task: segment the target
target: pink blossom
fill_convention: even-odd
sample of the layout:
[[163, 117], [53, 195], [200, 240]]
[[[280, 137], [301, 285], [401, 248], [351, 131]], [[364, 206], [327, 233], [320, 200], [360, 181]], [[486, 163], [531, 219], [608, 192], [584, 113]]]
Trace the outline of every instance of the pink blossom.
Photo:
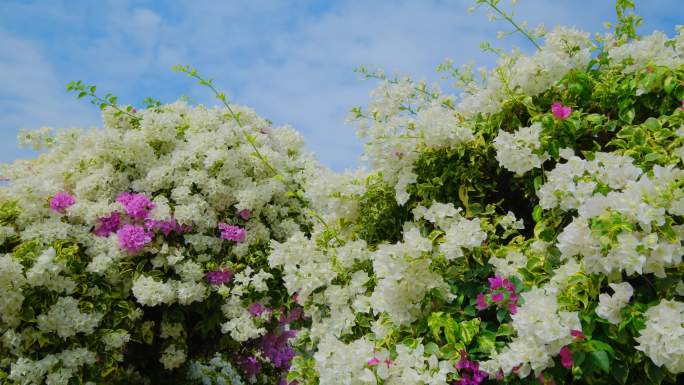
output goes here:
[[572, 112], [572, 108], [568, 106], [564, 106], [562, 103], [558, 102], [554, 102], [551, 107], [551, 109], [552, 113], [555, 118], [563, 120], [568, 118]]
[[561, 363], [566, 369], [570, 369], [572, 367], [573, 363], [572, 353], [571, 349], [567, 346], [565, 346], [561, 348], [560, 353]]
[[508, 306], [509, 312], [513, 315], [515, 315], [517, 312], [517, 305], [514, 303], [509, 303]]
[[233, 274], [232, 270], [226, 268], [206, 273], [205, 276], [208, 282], [212, 285], [219, 285], [230, 282], [233, 278]]
[[583, 340], [587, 338], [586, 337], [583, 333], [582, 331], [573, 329], [572, 331], [571, 329], [571, 336], [572, 336], [579, 340]]
[[118, 230], [120, 225], [120, 214], [117, 212], [112, 212], [109, 216], [100, 218], [98, 218], [99, 225], [94, 230], [95, 234], [102, 237], [106, 237], [110, 234]]
[[261, 365], [259, 361], [254, 356], [250, 356], [250, 357], [245, 358], [242, 363], [243, 370], [244, 370], [246, 375], [249, 377], [254, 376], [260, 372], [261, 370]]
[[251, 216], [251, 212], [249, 210], [245, 209], [238, 211], [237, 215], [242, 219], [244, 220], [248, 220]]
[[476, 306], [478, 310], [483, 310], [487, 308], [488, 306], [486, 299], [483, 293], [481, 293], [477, 295], [477, 300], [476, 298], [477, 303]]
[[116, 232], [120, 248], [130, 253], [136, 253], [142, 250], [147, 243], [151, 242], [152, 238], [151, 237], [142, 226], [126, 224]]
[[219, 223], [218, 227], [221, 231], [221, 234], [220, 238], [224, 240], [230, 240], [235, 242], [240, 243], [244, 241], [246, 236], [246, 230], [238, 226], [230, 225], [223, 223]]
[[682, 110], [684, 110], [684, 100], [681, 100], [682, 107], [681, 105], [680, 108]]
[[248, 308], [248, 312], [254, 317], [258, 317], [262, 314], [268, 310], [265, 306], [257, 302], [253, 302], [255, 303], [250, 304]]
[[504, 300], [504, 296], [503, 293], [499, 292], [492, 294], [491, 299], [493, 302], [498, 303], [503, 301]]
[[504, 286], [504, 281], [506, 280], [499, 276], [494, 276], [496, 277], [488, 278], [488, 279], [490, 287], [490, 290], [495, 290]]
[[381, 362], [380, 361], [377, 357], [373, 357], [373, 358], [367, 361], [367, 365], [372, 366], [374, 366]]
[[116, 201], [122, 205], [127, 215], [133, 218], [140, 219], [146, 219], [150, 211], [156, 206], [144, 193], [134, 193], [124, 192], [117, 195]]
[[75, 197], [66, 192], [57, 192], [50, 201], [50, 208], [57, 213], [63, 214], [68, 207], [72, 206], [76, 202]]

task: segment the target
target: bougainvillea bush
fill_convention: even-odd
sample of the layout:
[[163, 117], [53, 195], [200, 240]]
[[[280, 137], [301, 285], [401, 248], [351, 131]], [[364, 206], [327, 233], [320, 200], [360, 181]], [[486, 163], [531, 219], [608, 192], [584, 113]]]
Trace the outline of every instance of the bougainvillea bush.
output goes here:
[[423, 83], [361, 69], [363, 75], [380, 81], [367, 108], [353, 108], [350, 117], [366, 142], [368, 170], [338, 174], [321, 167], [304, 151], [301, 137], [289, 128], [275, 128], [248, 109], [227, 103], [225, 96], [188, 66], [178, 68], [210, 88], [224, 105], [216, 108], [151, 102], [143, 109], [119, 106], [113, 96], [98, 97], [95, 88], [75, 82], [68, 87], [104, 108], [105, 128], [89, 132], [40, 130], [22, 135], [25, 143], [48, 148], [36, 160], [18, 161], [2, 170], [9, 183], [0, 190], [0, 379], [9, 384], [119, 384], [131, 383], [339, 385], [392, 384], [423, 385], [534, 384], [676, 384], [684, 382], [684, 106], [684, 29], [670, 37], [660, 32], [638, 37], [631, 1], [618, 0], [615, 32], [593, 36], [569, 27], [527, 30], [497, 1], [480, 0], [497, 17], [508, 21], [537, 49], [529, 55], [484, 47], [501, 55], [497, 68], [479, 73], [446, 62], [438, 69], [462, 91], [455, 96]]

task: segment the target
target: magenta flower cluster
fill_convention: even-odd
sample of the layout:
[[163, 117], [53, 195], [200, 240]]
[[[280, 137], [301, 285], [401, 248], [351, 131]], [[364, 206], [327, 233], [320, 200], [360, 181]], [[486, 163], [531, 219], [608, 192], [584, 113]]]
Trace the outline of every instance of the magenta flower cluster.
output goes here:
[[479, 385], [488, 377], [488, 373], [479, 369], [479, 362], [469, 360], [465, 351], [461, 351], [461, 356], [458, 362], [454, 366], [458, 371], [460, 378], [453, 385]]
[[551, 111], [554, 117], [561, 120], [567, 119], [571, 114], [572, 112], [572, 108], [568, 106], [564, 106], [562, 103], [558, 102], [554, 102], [551, 107]]
[[223, 268], [225, 269], [220, 269], [215, 271], [207, 272], [204, 276], [211, 285], [219, 285], [228, 283], [232, 280], [233, 276], [233, 271], [227, 268]]
[[141, 226], [132, 224], [125, 224], [116, 232], [120, 248], [130, 253], [136, 253], [142, 250], [147, 243], [151, 242], [152, 239], [150, 234]]
[[237, 243], [240, 243], [244, 241], [246, 236], [246, 230], [238, 226], [234, 225], [229, 225], [225, 223], [219, 223], [218, 226], [221, 232], [220, 238], [223, 240], [228, 240], [233, 241]]
[[109, 216], [100, 218], [98, 220], [98, 225], [94, 231], [95, 234], [102, 237], [106, 237], [110, 234], [117, 231], [120, 228], [121, 220], [120, 214], [117, 212], [112, 212]]
[[481, 293], [477, 295], [476, 304], [477, 309], [481, 311], [484, 310], [493, 304], [502, 309], [507, 309], [512, 314], [516, 314], [518, 297], [516, 290], [515, 284], [507, 279], [498, 276], [496, 276], [488, 279], [489, 283], [489, 291], [487, 294]]
[[50, 208], [57, 213], [63, 214], [68, 207], [72, 206], [76, 202], [75, 197], [66, 192], [58, 192], [51, 198], [50, 203]]
[[150, 212], [156, 205], [143, 193], [122, 192], [117, 197], [115, 201], [121, 204], [127, 218], [122, 217], [121, 213], [115, 211], [104, 217], [98, 218], [98, 223], [93, 231], [97, 236], [106, 237], [113, 233], [117, 234], [120, 249], [132, 254], [140, 252], [146, 244], [152, 241], [154, 234], [161, 233], [167, 236], [174, 232], [181, 234], [191, 231], [191, 226], [179, 224], [174, 218], [163, 220], [156, 220], [148, 218]]
[[127, 215], [132, 218], [139, 219], [146, 219], [150, 211], [156, 206], [144, 193], [136, 193], [122, 192], [117, 196], [116, 201], [122, 205]]
[[192, 230], [192, 226], [188, 225], [182, 225], [177, 222], [174, 217], [169, 219], [163, 220], [145, 219], [145, 226], [148, 231], [151, 231], [156, 233], [160, 232], [164, 234], [165, 236], [169, 236], [173, 231], [179, 234], [184, 234], [189, 232]]

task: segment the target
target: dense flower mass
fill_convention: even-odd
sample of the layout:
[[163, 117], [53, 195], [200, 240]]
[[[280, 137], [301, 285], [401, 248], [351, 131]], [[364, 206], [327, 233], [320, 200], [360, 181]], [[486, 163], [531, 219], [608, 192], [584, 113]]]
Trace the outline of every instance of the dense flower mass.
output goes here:
[[[88, 131], [43, 129], [22, 134], [23, 143], [48, 146], [38, 159], [1, 166], [6, 185], [0, 186], [0, 382], [11, 384], [256, 384], [301, 385], [670, 384], [684, 383], [684, 80], [684, 28], [671, 38], [660, 32], [638, 37], [630, 0], [617, 0], [618, 20], [614, 34], [592, 35], [570, 28], [528, 30], [523, 22], [514, 26], [539, 49], [530, 55], [501, 52], [498, 66], [479, 75], [446, 62], [439, 69], [464, 90], [454, 97], [436, 86], [361, 69], [362, 75], [380, 80], [367, 108], [355, 107], [350, 117], [363, 138], [369, 169], [335, 174], [304, 152], [302, 139], [292, 128], [276, 128], [247, 108], [232, 105], [192, 68], [181, 70], [214, 90], [223, 108], [192, 107], [183, 102], [139, 108], [119, 106], [108, 100], [103, 106], [104, 129]], [[494, 7], [493, 18], [513, 19], [500, 1], [478, 0], [477, 5]], [[68, 86], [87, 95], [95, 90], [76, 81]]]

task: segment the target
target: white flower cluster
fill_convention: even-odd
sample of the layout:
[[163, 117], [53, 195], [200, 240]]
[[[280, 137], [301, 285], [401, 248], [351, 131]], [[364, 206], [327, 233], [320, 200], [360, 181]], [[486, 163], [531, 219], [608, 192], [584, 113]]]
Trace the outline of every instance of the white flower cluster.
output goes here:
[[420, 344], [414, 348], [401, 344], [396, 346], [396, 358], [391, 360], [389, 352], [385, 349], [377, 350], [372, 342], [362, 338], [346, 344], [334, 338], [327, 337], [322, 339], [318, 346], [318, 350], [314, 355], [316, 362], [316, 369], [319, 374], [320, 383], [334, 385], [374, 385], [378, 384], [397, 385], [405, 384], [426, 385], [447, 385], [447, 374], [455, 372], [453, 364], [448, 361], [440, 361], [434, 354], [426, 356], [424, 346]]
[[604, 293], [599, 295], [599, 303], [596, 309], [596, 314], [614, 324], [618, 324], [622, 320], [620, 313], [621, 311], [628, 303], [633, 294], [633, 288], [629, 283], [625, 282], [617, 284], [613, 283], [608, 285], [614, 290], [614, 294], [611, 296]]
[[471, 128], [462, 124], [453, 106], [453, 96], [443, 94], [437, 85], [430, 87], [423, 83], [417, 83], [408, 78], [393, 80], [383, 80], [371, 94], [372, 99], [368, 107], [369, 113], [351, 116], [358, 123], [358, 135], [367, 139], [363, 159], [370, 161], [374, 170], [380, 172], [386, 182], [395, 187], [397, 202], [403, 205], [408, 200], [407, 186], [417, 181], [413, 166], [423, 148], [453, 150], [464, 146], [473, 141], [474, 135]]
[[223, 359], [219, 353], [218, 353], [206, 363], [196, 360], [191, 362], [188, 373], [188, 378], [191, 380], [198, 381], [203, 385], [244, 385], [244, 383], [236, 369], [235, 369], [231, 363]]
[[250, 291], [260, 293], [267, 291], [266, 279], [271, 278], [271, 274], [261, 270], [255, 274], [251, 267], [247, 267], [246, 269], [236, 275], [234, 279], [235, 284], [230, 291], [226, 290], [223, 292], [223, 287], [218, 291], [228, 297], [221, 309], [227, 320], [221, 327], [222, 333], [228, 333], [235, 340], [241, 342], [258, 337], [266, 333], [266, 329], [258, 324], [258, 319], [251, 314], [248, 309], [249, 303], [245, 304], [242, 297]]
[[97, 359], [97, 354], [84, 348], [78, 347], [79, 348], [68, 349], [56, 354], [50, 354], [41, 359], [36, 361], [26, 358], [21, 358], [12, 363], [8, 379], [20, 384], [41, 384], [45, 381], [48, 384], [54, 384], [67, 385], [73, 377], [77, 377], [79, 368], [85, 365], [91, 365], [95, 363]]
[[672, 300], [662, 300], [659, 304], [648, 309], [645, 314], [646, 320], [646, 328], [640, 331], [640, 336], [635, 339], [639, 344], [636, 349], [642, 351], [658, 366], [664, 366], [672, 373], [676, 374], [684, 372], [684, 303]]
[[511, 97], [513, 93], [520, 93], [530, 96], [535, 96], [550, 87], [572, 70], [585, 68], [591, 59], [591, 52], [593, 45], [587, 33], [571, 28], [558, 27], [552, 31], [546, 34], [544, 46], [532, 56], [525, 56], [518, 54], [501, 59], [497, 68], [491, 71], [483, 86], [471, 85], [456, 108], [461, 113], [467, 117], [473, 117], [480, 113], [491, 114], [500, 111], [503, 103]]
[[[622, 45], [612, 46], [609, 41], [606, 45], [609, 57], [614, 64], [624, 66], [623, 71], [629, 73], [642, 69], [649, 65], [667, 66], [673, 68], [678, 66], [684, 64], [684, 46], [675, 45], [665, 34], [658, 30], [651, 34]], [[682, 42], [682, 32], [680, 29], [675, 41]]]
[[174, 369], [179, 367], [186, 361], [187, 355], [184, 349], [180, 348], [174, 344], [171, 344], [164, 350], [160, 358], [160, 361], [164, 367], [169, 370]]
[[519, 269], [526, 267], [528, 260], [526, 256], [521, 251], [509, 251], [503, 258], [491, 257], [487, 262], [494, 267], [496, 275], [507, 278], [514, 276], [522, 279]]
[[14, 260], [8, 255], [4, 255], [0, 257], [0, 320], [5, 324], [12, 327], [17, 326], [24, 298], [21, 288], [26, 281], [23, 271], [23, 266], [18, 262]]
[[540, 140], [540, 135], [542, 127], [540, 123], [535, 123], [530, 126], [521, 128], [513, 134], [501, 130], [494, 140], [493, 145], [496, 150], [496, 158], [500, 165], [508, 170], [521, 175], [535, 168], [539, 168], [546, 159], [548, 159], [548, 155], [541, 155], [534, 153], [539, 151], [541, 145]]
[[104, 314], [96, 312], [86, 313], [81, 312], [79, 308], [79, 301], [72, 297], [60, 297], [54, 305], [52, 305], [47, 313], [38, 315], [37, 320], [39, 329], [45, 332], [54, 332], [60, 337], [64, 339], [76, 335], [77, 333], [90, 334], [93, 332], [103, 318]]
[[460, 213], [461, 209], [457, 209], [451, 204], [443, 204], [435, 201], [429, 208], [418, 206], [413, 210], [414, 217], [417, 219], [423, 218], [433, 223], [445, 231], [444, 242], [440, 244], [440, 250], [448, 260], [464, 257], [464, 249], [469, 250], [478, 247], [487, 239], [487, 233], [481, 230], [480, 218], [476, 218], [469, 220], [463, 217]]
[[[684, 171], [673, 167], [654, 166], [653, 175], [643, 174], [624, 157], [598, 153], [595, 162], [587, 162], [574, 157], [550, 172], [553, 176], [539, 189], [541, 207], [550, 208], [559, 205], [565, 210], [577, 209], [579, 215], [559, 234], [557, 246], [564, 258], [581, 255], [586, 271], [611, 275], [621, 271], [631, 274], [653, 273], [659, 277], [665, 277], [665, 268], [679, 264], [684, 250], [681, 245], [682, 228], [675, 226], [677, 240], [673, 240], [658, 234], [655, 227], [665, 225], [667, 215], [678, 215], [679, 201], [684, 192], [677, 187], [678, 180], [684, 175]], [[609, 217], [616, 214], [629, 226], [638, 226], [640, 230], [620, 232], [614, 242], [606, 243], [606, 239], [601, 237], [600, 230], [589, 226], [593, 218]], [[594, 191], [599, 183], [617, 189], [604, 194]], [[566, 170], [571, 163], [578, 166], [579, 172], [555, 172], [559, 168]], [[584, 174], [588, 168], [594, 171], [591, 177]]]
[[520, 378], [526, 378], [533, 370], [537, 375], [547, 368], [553, 365], [553, 357], [557, 355], [562, 347], [572, 342], [571, 330], [581, 331], [581, 326], [578, 314], [574, 312], [560, 311], [555, 294], [551, 294], [544, 288], [534, 288], [522, 294], [524, 302], [516, 314], [512, 315], [513, 320], [512, 325], [518, 335], [500, 352], [492, 352], [492, 358], [488, 361], [482, 363], [483, 369], [492, 374], [501, 370], [506, 375], [512, 372], [514, 368], [519, 367], [516, 372]]

